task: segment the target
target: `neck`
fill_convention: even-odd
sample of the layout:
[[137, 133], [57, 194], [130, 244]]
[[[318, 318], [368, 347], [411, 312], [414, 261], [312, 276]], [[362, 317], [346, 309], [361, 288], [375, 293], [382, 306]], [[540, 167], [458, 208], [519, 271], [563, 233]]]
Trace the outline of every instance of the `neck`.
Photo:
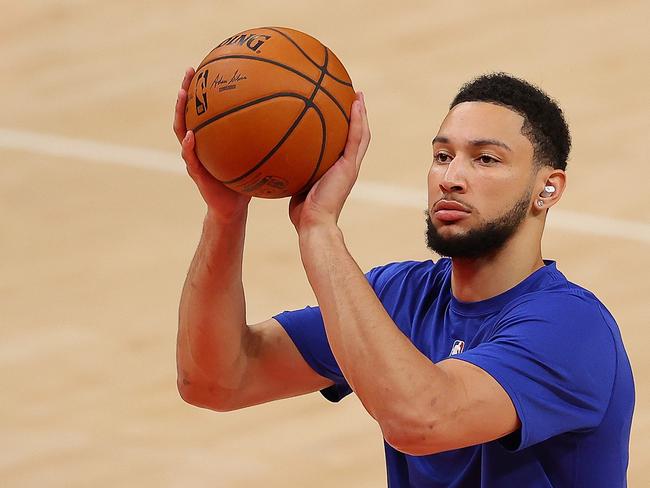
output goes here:
[[541, 254], [541, 230], [524, 224], [506, 243], [502, 248], [490, 255], [474, 259], [453, 258], [451, 283], [453, 296], [460, 301], [471, 302], [483, 300], [499, 295], [515, 286], [544, 265]]

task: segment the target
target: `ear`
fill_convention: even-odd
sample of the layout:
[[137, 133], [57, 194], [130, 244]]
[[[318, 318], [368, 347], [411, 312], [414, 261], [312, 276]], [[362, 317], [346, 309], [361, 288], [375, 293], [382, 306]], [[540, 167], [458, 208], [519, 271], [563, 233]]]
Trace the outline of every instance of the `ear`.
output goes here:
[[[535, 188], [534, 197], [533, 208], [538, 212], [546, 211], [560, 200], [566, 186], [566, 174], [563, 170], [551, 168], [543, 168], [538, 175], [538, 180]], [[552, 191], [545, 191], [545, 188], [551, 186], [555, 189]]]

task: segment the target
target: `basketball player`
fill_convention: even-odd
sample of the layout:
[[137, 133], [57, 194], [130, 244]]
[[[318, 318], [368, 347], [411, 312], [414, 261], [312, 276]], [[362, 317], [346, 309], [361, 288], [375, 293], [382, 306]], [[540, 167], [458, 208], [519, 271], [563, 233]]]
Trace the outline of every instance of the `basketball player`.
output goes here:
[[178, 338], [178, 388], [185, 401], [201, 407], [225, 411], [320, 390], [327, 399], [336, 402], [353, 391], [383, 430], [389, 487], [625, 487], [634, 387], [630, 366], [615, 319], [592, 293], [568, 281], [552, 261], [542, 260], [541, 243], [547, 212], [562, 196], [571, 137], [559, 106], [537, 88], [505, 73], [482, 76], [461, 87], [433, 140], [433, 161], [428, 177], [427, 245], [443, 258], [436, 261], [392, 263], [363, 274], [348, 251], [337, 220], [356, 178], [370, 138], [363, 96], [354, 101], [348, 140], [343, 156], [305, 196], [292, 198], [289, 213], [299, 237], [300, 257], [320, 307], [282, 313], [259, 324], [247, 325], [242, 280], [242, 255], [249, 198], [230, 191], [209, 175], [195, 156], [193, 134], [185, 132], [183, 116], [191, 69], [184, 79], [177, 104], [175, 128], [189, 172], [208, 206], [203, 233], [182, 293]]

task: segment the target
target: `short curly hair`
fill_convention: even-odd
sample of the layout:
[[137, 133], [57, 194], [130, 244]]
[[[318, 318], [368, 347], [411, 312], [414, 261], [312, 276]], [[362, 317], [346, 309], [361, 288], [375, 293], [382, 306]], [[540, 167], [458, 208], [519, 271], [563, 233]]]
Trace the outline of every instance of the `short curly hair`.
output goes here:
[[513, 110], [524, 118], [524, 123], [522, 127], [522, 134], [528, 138], [533, 146], [535, 161], [540, 165], [547, 165], [557, 169], [565, 170], [571, 146], [571, 138], [568, 126], [562, 111], [556, 101], [551, 98], [539, 88], [523, 80], [506, 73], [499, 72], [486, 74], [476, 78], [463, 85], [450, 104], [450, 109], [459, 104], [465, 102], [477, 101], [497, 104]]

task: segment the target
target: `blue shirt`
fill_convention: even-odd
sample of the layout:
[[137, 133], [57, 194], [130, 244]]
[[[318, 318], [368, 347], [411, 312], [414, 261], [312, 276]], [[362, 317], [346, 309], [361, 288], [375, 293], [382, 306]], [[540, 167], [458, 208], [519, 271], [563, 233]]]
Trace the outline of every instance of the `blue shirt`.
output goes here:
[[[630, 429], [634, 402], [634, 385], [630, 366], [615, 319], [592, 293], [568, 281], [551, 261], [512, 289], [492, 298], [477, 302], [460, 302], [451, 294], [451, 260], [442, 259], [435, 263], [430, 261], [396, 263], [373, 269], [367, 275], [368, 280], [396, 325], [411, 340], [415, 347], [435, 363], [451, 356], [476, 365], [491, 375], [510, 396], [521, 422], [521, 428], [504, 438], [483, 444], [426, 456], [413, 456], [399, 452], [385, 442], [388, 484], [390, 488], [539, 487], [565, 487], [614, 488], [626, 486]], [[283, 313], [275, 317], [285, 329], [309, 365], [320, 374], [336, 383], [321, 392], [329, 400], [338, 401], [351, 391], [329, 347], [319, 308], [308, 307], [302, 310]]]

